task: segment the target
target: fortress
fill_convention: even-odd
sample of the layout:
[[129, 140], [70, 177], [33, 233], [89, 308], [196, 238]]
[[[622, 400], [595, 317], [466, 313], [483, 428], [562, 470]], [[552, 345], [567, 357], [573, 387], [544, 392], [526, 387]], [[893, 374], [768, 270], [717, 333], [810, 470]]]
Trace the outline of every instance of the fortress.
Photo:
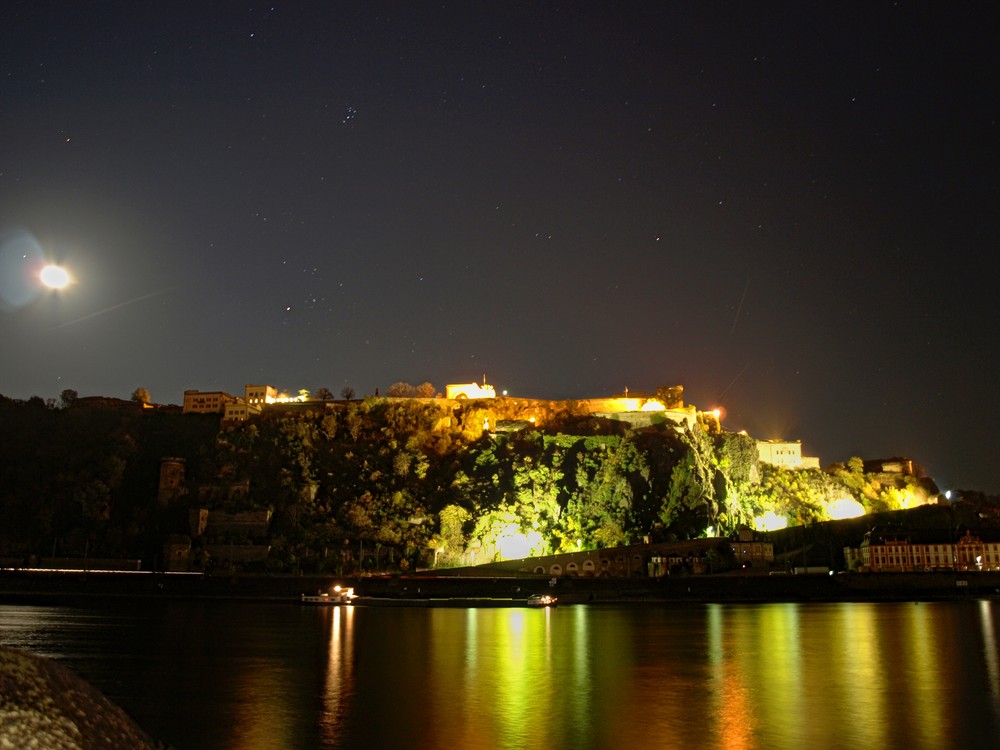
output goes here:
[[[627, 388], [624, 396], [559, 401], [512, 397], [504, 393], [498, 396], [494, 387], [486, 383], [447, 384], [444, 397], [412, 399], [428, 403], [434, 403], [449, 411], [460, 406], [483, 413], [484, 430], [510, 431], [518, 422], [527, 425], [543, 425], [555, 415], [593, 416], [626, 422], [635, 428], [667, 423], [692, 429], [699, 418], [718, 424], [718, 412], [700, 412], [692, 405], [683, 404], [683, 386], [660, 387], [654, 395], [629, 394]], [[347, 408], [352, 400], [326, 400], [308, 396], [304, 391], [293, 397], [277, 390], [274, 386], [247, 384], [241, 397], [220, 391], [208, 392], [185, 390], [182, 413], [220, 414], [225, 422], [237, 423], [274, 409], [286, 410], [321, 406], [332, 409]], [[388, 400], [412, 400], [408, 397], [381, 396]]]
[[[621, 396], [570, 400], [548, 400], [514, 397], [504, 391], [499, 395], [484, 377], [482, 384], [474, 383], [447, 384], [444, 395], [429, 398], [378, 396], [390, 401], [414, 400], [438, 406], [442, 412], [442, 425], [458, 426], [473, 439], [485, 433], [512, 432], [531, 427], [541, 427], [559, 417], [593, 417], [623, 422], [636, 429], [657, 425], [670, 425], [680, 430], [693, 430], [698, 422], [710, 429], [722, 431], [719, 410], [703, 411], [683, 402], [683, 385], [661, 386], [652, 394], [630, 393], [627, 387]], [[295, 397], [268, 384], [246, 384], [242, 397], [223, 392], [184, 391], [182, 413], [219, 414], [225, 423], [236, 424], [270, 411], [293, 411], [306, 408], [348, 409], [355, 399], [334, 400], [310, 397], [306, 391], [299, 391]], [[756, 440], [760, 461], [791, 469], [820, 468], [819, 457], [803, 456], [800, 441]]]

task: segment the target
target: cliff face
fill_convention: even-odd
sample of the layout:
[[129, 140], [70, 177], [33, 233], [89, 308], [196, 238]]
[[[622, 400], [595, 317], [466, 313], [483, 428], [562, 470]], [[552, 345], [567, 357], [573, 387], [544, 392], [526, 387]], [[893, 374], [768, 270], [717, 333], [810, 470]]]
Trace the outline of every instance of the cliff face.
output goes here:
[[14, 748], [45, 748], [49, 750], [119, 750], [124, 747], [139, 750], [152, 750], [165, 746], [156, 742], [119, 707], [86, 682], [60, 664], [23, 651], [0, 647], [0, 746]]
[[[468, 547], [487, 557], [521, 531], [533, 535], [532, 545], [553, 551], [572, 546], [606, 546], [641, 537], [657, 525], [682, 538], [703, 532], [730, 482], [715, 486], [710, 475], [733, 471], [706, 454], [698, 459], [699, 472], [674, 473], [690, 452], [715, 451], [711, 437], [693, 438], [702, 426], [681, 421], [637, 426], [596, 415], [586, 403], [506, 399], [374, 399], [345, 403], [321, 403], [271, 409], [244, 423], [225, 423], [216, 415], [192, 415], [75, 405], [60, 410], [0, 399], [0, 468], [6, 481], [0, 489], [0, 558], [16, 565], [51, 557], [142, 559], [147, 568], [164, 559], [164, 545], [177, 535], [191, 535], [190, 563], [195, 570], [235, 558], [202, 548], [210, 541], [236, 546], [239, 534], [215, 530], [204, 543], [190, 525], [190, 512], [237, 514], [269, 512], [264, 569], [275, 572], [386, 568], [404, 570], [462, 558]], [[443, 528], [442, 513], [454, 522]]]
[[246, 422], [226, 424], [217, 416], [75, 406], [55, 409], [0, 400], [0, 564], [39, 566], [46, 558], [141, 559], [143, 568], [162, 569], [179, 554], [188, 570], [342, 574], [357, 571], [405, 571], [435, 565], [466, 565], [495, 559], [617, 546], [649, 538], [653, 541], [697, 539], [707, 533], [724, 536], [766, 512], [785, 517], [791, 527], [826, 520], [828, 505], [850, 495], [871, 510], [896, 510], [915, 488], [887, 486], [858, 471], [785, 470], [760, 464], [755, 442], [749, 436], [720, 432], [717, 423], [668, 419], [669, 411], [628, 412], [651, 417], [633, 423], [593, 413], [594, 404], [506, 399], [371, 399], [270, 409]]

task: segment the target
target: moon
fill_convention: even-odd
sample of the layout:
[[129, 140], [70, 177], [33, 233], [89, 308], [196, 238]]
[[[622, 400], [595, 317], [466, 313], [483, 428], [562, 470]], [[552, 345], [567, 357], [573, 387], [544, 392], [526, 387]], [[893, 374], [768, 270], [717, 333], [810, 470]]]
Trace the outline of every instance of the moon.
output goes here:
[[43, 284], [48, 287], [54, 289], [61, 289], [67, 286], [70, 282], [70, 277], [68, 272], [62, 267], [55, 265], [47, 265], [41, 271], [39, 276]]

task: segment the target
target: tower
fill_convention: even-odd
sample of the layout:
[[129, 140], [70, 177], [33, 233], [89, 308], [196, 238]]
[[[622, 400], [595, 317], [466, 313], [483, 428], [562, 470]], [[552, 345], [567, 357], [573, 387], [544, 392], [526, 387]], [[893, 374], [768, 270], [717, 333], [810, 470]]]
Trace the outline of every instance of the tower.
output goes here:
[[158, 501], [160, 505], [165, 506], [171, 501], [184, 494], [183, 484], [185, 477], [185, 471], [186, 459], [174, 457], [162, 457], [161, 462], [158, 491]]

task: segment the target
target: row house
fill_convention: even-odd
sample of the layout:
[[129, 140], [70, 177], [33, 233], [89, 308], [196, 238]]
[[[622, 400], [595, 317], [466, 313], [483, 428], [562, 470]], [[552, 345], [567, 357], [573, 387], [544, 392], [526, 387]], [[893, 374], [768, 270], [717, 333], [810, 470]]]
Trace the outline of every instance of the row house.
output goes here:
[[956, 543], [935, 543], [915, 542], [906, 536], [873, 538], [872, 532], [868, 532], [859, 548], [844, 548], [846, 568], [863, 572], [908, 572], [942, 570], [973, 571], [980, 570], [1000, 570], [1000, 542], [983, 542], [979, 537], [968, 532]]

